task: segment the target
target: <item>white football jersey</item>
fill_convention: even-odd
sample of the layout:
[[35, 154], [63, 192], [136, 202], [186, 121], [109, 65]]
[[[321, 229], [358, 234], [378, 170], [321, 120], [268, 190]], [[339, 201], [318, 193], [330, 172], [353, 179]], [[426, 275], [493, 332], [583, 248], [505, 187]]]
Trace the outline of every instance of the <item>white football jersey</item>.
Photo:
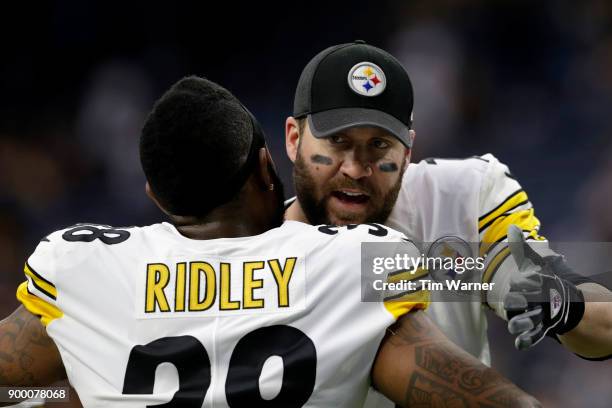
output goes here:
[[18, 299], [33, 313], [39, 316], [58, 348], [69, 379], [85, 407], [143, 407], [161, 404], [165, 407], [357, 407], [363, 404], [370, 382], [370, 370], [385, 329], [400, 316], [415, 308], [426, 308], [428, 293], [414, 290], [393, 302], [362, 302], [360, 251], [362, 242], [392, 242], [416, 256], [419, 251], [398, 232], [375, 224], [343, 227], [318, 227], [288, 220], [284, 225], [257, 236], [208, 240], [189, 240], [167, 222], [146, 227], [114, 228], [100, 225], [82, 224], [53, 233], [41, 241], [25, 266], [27, 280], [18, 288]]
[[[511, 224], [517, 224], [528, 238], [542, 240], [538, 235], [539, 224], [527, 195], [505, 165], [501, 163], [491, 154], [463, 159], [429, 159], [410, 164], [405, 172], [397, 201], [385, 225], [402, 232], [416, 243], [422, 243], [426, 246], [441, 240], [458, 238], [469, 245], [472, 257], [485, 256], [484, 282], [496, 281], [498, 287], [504, 286], [496, 278], [496, 273], [511, 266], [512, 261], [506, 241], [507, 228]], [[484, 304], [478, 301], [450, 301], [442, 299], [446, 293], [431, 291], [431, 305], [426, 309], [429, 316], [451, 340], [487, 365], [491, 365], [487, 333], [487, 324]], [[381, 396], [373, 392], [368, 397], [367, 407], [387, 407], [392, 405]]]

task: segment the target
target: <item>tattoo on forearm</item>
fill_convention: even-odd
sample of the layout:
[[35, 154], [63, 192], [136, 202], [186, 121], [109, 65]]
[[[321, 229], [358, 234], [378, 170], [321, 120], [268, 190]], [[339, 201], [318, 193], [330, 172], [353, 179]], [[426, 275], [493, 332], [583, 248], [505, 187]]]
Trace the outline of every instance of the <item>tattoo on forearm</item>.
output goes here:
[[442, 381], [430, 378], [415, 371], [411, 378], [406, 397], [406, 406], [421, 408], [430, 407], [436, 407], [444, 408], [448, 407], [459, 408], [513, 408], [523, 406], [520, 399], [521, 393], [513, 388], [507, 388], [501, 389], [487, 398], [474, 403], [465, 396], [450, 387]]
[[0, 351], [0, 360], [2, 360], [6, 362], [11, 363], [14, 361], [14, 358], [9, 354], [3, 351]]
[[479, 407], [503, 408], [533, 406], [534, 400], [494, 370], [484, 365], [446, 339], [438, 335], [438, 331], [423, 315], [416, 315], [403, 321], [401, 325], [396, 325], [388, 330], [393, 334], [389, 340], [401, 345], [405, 352], [413, 352], [415, 368], [410, 375], [404, 401], [408, 407]]
[[415, 360], [417, 365], [434, 375], [443, 379], [449, 382], [455, 382], [461, 373], [461, 370], [466, 367], [460, 363], [457, 359], [452, 359], [453, 356], [445, 350], [439, 347], [439, 344], [428, 344], [424, 346], [417, 346], [415, 349]]
[[475, 368], [467, 368], [461, 375], [459, 379], [459, 386], [467, 392], [470, 392], [471, 394], [478, 395], [500, 385], [499, 376], [489, 374], [490, 369], [486, 368], [481, 369]]
[[430, 373], [451, 383], [455, 383], [462, 389], [474, 395], [478, 395], [498, 385], [499, 381], [499, 376], [492, 376], [488, 367], [473, 367], [468, 363], [454, 356], [452, 351], [443, 348], [443, 343], [434, 343], [415, 347], [415, 360], [417, 365]]
[[506, 389], [501, 389], [487, 397], [487, 401], [491, 402], [493, 406], [510, 407], [514, 407], [518, 406], [518, 402], [520, 399], [521, 394], [519, 390], [515, 388], [511, 388], [507, 387]]
[[[60, 359], [54, 343], [47, 335], [38, 317], [36, 317], [22, 307], [0, 323], [0, 385], [18, 385], [25, 386], [44, 385], [48, 383], [51, 377], [59, 379], [66, 376], [60, 364], [56, 364]], [[41, 359], [53, 366], [41, 372]]]
[[314, 163], [324, 165], [331, 165], [333, 164], [333, 160], [329, 157], [318, 154], [313, 154], [311, 157], [311, 161]]
[[470, 364], [455, 356], [450, 352], [439, 350], [444, 344], [436, 343], [417, 350], [415, 357], [419, 368], [412, 374], [406, 394], [406, 403], [413, 407], [492, 407], [500, 408], [521, 407], [524, 394], [517, 388], [505, 380], [490, 368], [473, 368]]
[[465, 398], [454, 391], [445, 386], [442, 382], [433, 380], [416, 372], [411, 377], [406, 398], [407, 406], [420, 408], [431, 407], [455, 407], [460, 408], [469, 406]]

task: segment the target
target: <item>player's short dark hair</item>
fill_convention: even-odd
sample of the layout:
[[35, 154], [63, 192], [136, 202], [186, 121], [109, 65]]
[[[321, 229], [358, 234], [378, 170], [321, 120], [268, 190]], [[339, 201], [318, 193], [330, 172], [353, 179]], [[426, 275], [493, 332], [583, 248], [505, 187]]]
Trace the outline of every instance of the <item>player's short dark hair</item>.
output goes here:
[[253, 129], [250, 117], [236, 97], [227, 90], [214, 82], [193, 75], [182, 79], [175, 84], [156, 102], [143, 127], [140, 140], [140, 156], [143, 169], [152, 191], [162, 206], [173, 215], [202, 216], [221, 203], [220, 198], [225, 196], [224, 192], [237, 187], [229, 185], [245, 161], [250, 147]]

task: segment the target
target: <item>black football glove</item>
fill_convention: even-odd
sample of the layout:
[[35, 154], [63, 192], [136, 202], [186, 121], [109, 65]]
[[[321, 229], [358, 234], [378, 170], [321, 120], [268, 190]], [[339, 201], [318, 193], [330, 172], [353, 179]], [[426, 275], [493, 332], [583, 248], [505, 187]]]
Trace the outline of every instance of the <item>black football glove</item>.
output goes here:
[[508, 240], [511, 253], [518, 267], [518, 273], [511, 278], [509, 291], [504, 298], [504, 305], [508, 318], [508, 331], [515, 336], [515, 347], [520, 350], [526, 349], [535, 345], [548, 333], [560, 335], [572, 330], [580, 321], [584, 313], [584, 298], [582, 292], [572, 283], [558, 276], [554, 271], [565, 266], [565, 259], [560, 255], [542, 257], [527, 244], [522, 232], [518, 227], [511, 225], [508, 230]]

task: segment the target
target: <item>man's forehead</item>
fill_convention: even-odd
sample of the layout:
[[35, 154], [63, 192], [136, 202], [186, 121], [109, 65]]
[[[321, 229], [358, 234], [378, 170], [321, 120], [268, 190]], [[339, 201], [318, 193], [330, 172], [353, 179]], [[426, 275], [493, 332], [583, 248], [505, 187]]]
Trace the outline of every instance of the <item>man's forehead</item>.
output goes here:
[[[353, 127], [347, 128], [334, 133], [327, 137], [329, 137], [337, 135], [357, 139], [384, 138], [394, 142], [396, 139], [391, 133], [384, 129], [379, 127], [373, 126], [355, 126]], [[309, 130], [309, 125], [306, 120], [306, 125]]]
[[370, 126], [356, 126], [354, 127], [348, 128], [335, 133], [333, 134], [341, 135], [349, 137], [383, 137], [393, 139], [395, 138], [391, 133], [384, 129], [378, 127]]

